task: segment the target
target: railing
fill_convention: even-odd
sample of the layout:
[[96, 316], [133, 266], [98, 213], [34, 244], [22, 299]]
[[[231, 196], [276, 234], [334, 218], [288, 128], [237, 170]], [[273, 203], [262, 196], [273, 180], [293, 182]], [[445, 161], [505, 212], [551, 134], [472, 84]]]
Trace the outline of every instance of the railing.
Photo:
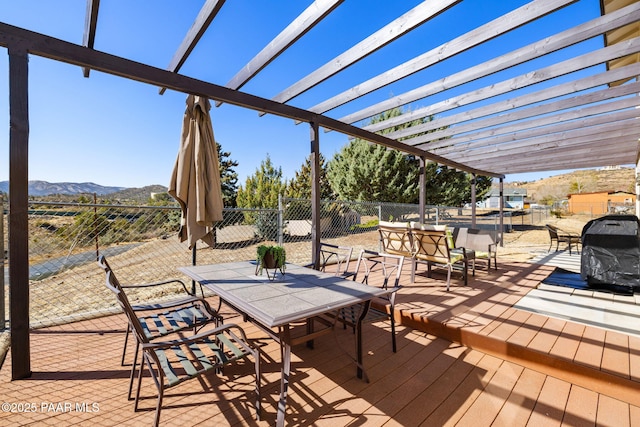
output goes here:
[[[94, 262], [100, 253], [106, 256], [122, 283], [135, 283], [156, 281], [177, 276], [177, 267], [192, 264], [192, 253], [185, 244], [178, 241], [177, 234], [181, 213], [177, 206], [137, 206], [96, 204], [32, 202], [29, 207], [30, 321], [32, 327], [64, 323], [118, 311], [115, 300], [104, 285], [104, 275]], [[255, 259], [257, 246], [265, 242], [279, 243], [286, 248], [288, 262], [304, 265], [311, 263], [311, 204], [309, 200], [281, 198], [278, 209], [224, 209], [223, 220], [215, 229], [215, 246], [210, 248], [199, 242], [196, 252], [196, 264], [219, 263]], [[362, 249], [379, 249], [377, 226], [379, 220], [418, 221], [418, 205], [364, 202], [322, 201], [321, 206], [320, 232], [322, 241], [351, 246], [356, 254]], [[428, 205], [425, 222], [469, 227], [471, 221], [471, 209]], [[500, 220], [495, 213], [484, 214], [480, 209], [475, 223], [478, 228], [497, 228]], [[8, 292], [2, 293], [9, 286], [3, 262], [0, 295], [0, 321], [6, 318]], [[132, 300], [169, 298], [179, 290], [129, 294]], [[514, 225], [529, 223], [534, 220], [534, 212], [526, 215], [506, 217], [504, 221], [508, 231]], [[5, 213], [0, 225], [5, 243], [7, 227]]]

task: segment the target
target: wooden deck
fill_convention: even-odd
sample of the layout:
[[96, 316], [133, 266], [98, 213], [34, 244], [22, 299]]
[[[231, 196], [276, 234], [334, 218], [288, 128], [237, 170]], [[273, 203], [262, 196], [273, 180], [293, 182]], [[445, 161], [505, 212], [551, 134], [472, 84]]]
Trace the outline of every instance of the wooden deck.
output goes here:
[[[314, 350], [301, 346], [294, 348], [292, 385], [287, 414], [288, 425], [367, 426], [550, 426], [557, 425], [640, 426], [640, 338], [636, 335], [620, 333], [515, 309], [513, 305], [552, 271], [553, 266], [500, 262], [498, 271], [478, 271], [465, 288], [455, 276], [449, 293], [441, 274], [429, 279], [419, 274], [414, 284], [409, 283], [408, 267], [398, 302], [398, 352], [392, 354], [387, 322], [365, 326], [365, 366], [371, 382], [358, 381], [352, 361], [353, 332], [341, 329], [317, 340]], [[129, 368], [119, 366], [125, 321], [121, 314], [31, 332], [32, 374], [31, 379], [10, 381], [10, 354], [0, 371], [1, 425], [69, 425], [89, 423], [98, 426], [129, 425], [151, 425], [155, 411], [155, 388], [148, 377], [144, 382], [142, 410], [134, 413], [132, 403], [126, 399]], [[226, 370], [222, 381], [213, 375], [204, 382], [192, 381], [167, 391], [161, 422], [166, 425], [274, 425], [279, 386], [279, 347], [249, 324], [244, 324], [248, 332], [263, 344], [263, 420], [254, 420], [251, 364]], [[241, 319], [228, 310], [225, 319], [241, 323]]]

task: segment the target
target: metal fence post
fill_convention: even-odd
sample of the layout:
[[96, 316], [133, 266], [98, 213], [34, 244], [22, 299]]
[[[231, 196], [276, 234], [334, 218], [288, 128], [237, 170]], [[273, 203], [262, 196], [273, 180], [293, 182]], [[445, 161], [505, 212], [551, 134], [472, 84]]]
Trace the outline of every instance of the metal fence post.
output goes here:
[[6, 328], [5, 311], [5, 254], [4, 241], [5, 237], [4, 230], [4, 196], [0, 196], [0, 252], [1, 256], [0, 265], [0, 330], [4, 330]]
[[277, 214], [278, 236], [278, 245], [282, 246], [283, 244], [283, 233], [284, 235], [283, 228], [283, 205], [282, 194], [278, 194], [278, 210]]

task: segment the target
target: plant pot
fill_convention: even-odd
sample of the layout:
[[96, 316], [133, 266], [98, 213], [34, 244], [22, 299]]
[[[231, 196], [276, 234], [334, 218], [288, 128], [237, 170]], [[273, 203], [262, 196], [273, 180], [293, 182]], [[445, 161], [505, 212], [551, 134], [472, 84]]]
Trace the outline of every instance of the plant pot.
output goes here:
[[275, 259], [273, 255], [273, 254], [269, 252], [269, 253], [265, 254], [265, 255], [262, 261], [262, 267], [268, 269], [274, 269], [280, 267], [276, 265], [276, 263]]

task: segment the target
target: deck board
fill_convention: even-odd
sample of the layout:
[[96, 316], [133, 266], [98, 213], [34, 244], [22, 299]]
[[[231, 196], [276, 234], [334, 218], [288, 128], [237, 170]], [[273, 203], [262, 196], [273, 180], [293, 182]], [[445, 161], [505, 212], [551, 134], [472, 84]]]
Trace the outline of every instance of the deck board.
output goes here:
[[500, 426], [509, 427], [513, 427], [526, 426], [536, 403], [545, 380], [545, 375], [535, 371], [525, 368], [522, 372], [505, 403], [498, 414], [492, 425], [496, 427]]
[[[411, 285], [406, 271], [398, 298], [397, 354], [391, 351], [389, 323], [382, 322], [364, 326], [365, 364], [370, 383], [357, 379], [349, 354], [353, 355], [353, 331], [339, 327], [336, 332], [317, 339], [312, 350], [303, 345], [294, 347], [287, 421], [293, 425], [441, 426], [630, 425], [638, 426], [640, 415], [640, 337], [515, 309], [513, 305], [552, 271], [550, 267], [500, 261], [498, 271], [478, 271], [465, 288], [454, 274], [450, 292], [446, 292], [444, 277], [435, 273], [431, 279], [419, 274]], [[155, 404], [155, 388], [148, 377], [143, 381], [141, 412], [133, 412], [133, 404], [125, 399], [129, 368], [119, 366], [125, 322], [121, 314], [31, 332], [33, 378], [10, 382], [10, 354], [0, 372], [0, 385], [5, 402], [80, 401], [99, 402], [99, 413], [0, 413], [0, 425], [45, 424], [145, 425], [152, 422]], [[240, 323], [263, 347], [263, 420], [253, 420], [251, 364], [225, 369], [224, 381], [213, 375], [202, 385], [193, 380], [168, 391], [162, 413], [162, 424], [201, 425], [272, 426], [279, 392], [279, 347], [261, 331], [226, 309], [225, 318]]]

